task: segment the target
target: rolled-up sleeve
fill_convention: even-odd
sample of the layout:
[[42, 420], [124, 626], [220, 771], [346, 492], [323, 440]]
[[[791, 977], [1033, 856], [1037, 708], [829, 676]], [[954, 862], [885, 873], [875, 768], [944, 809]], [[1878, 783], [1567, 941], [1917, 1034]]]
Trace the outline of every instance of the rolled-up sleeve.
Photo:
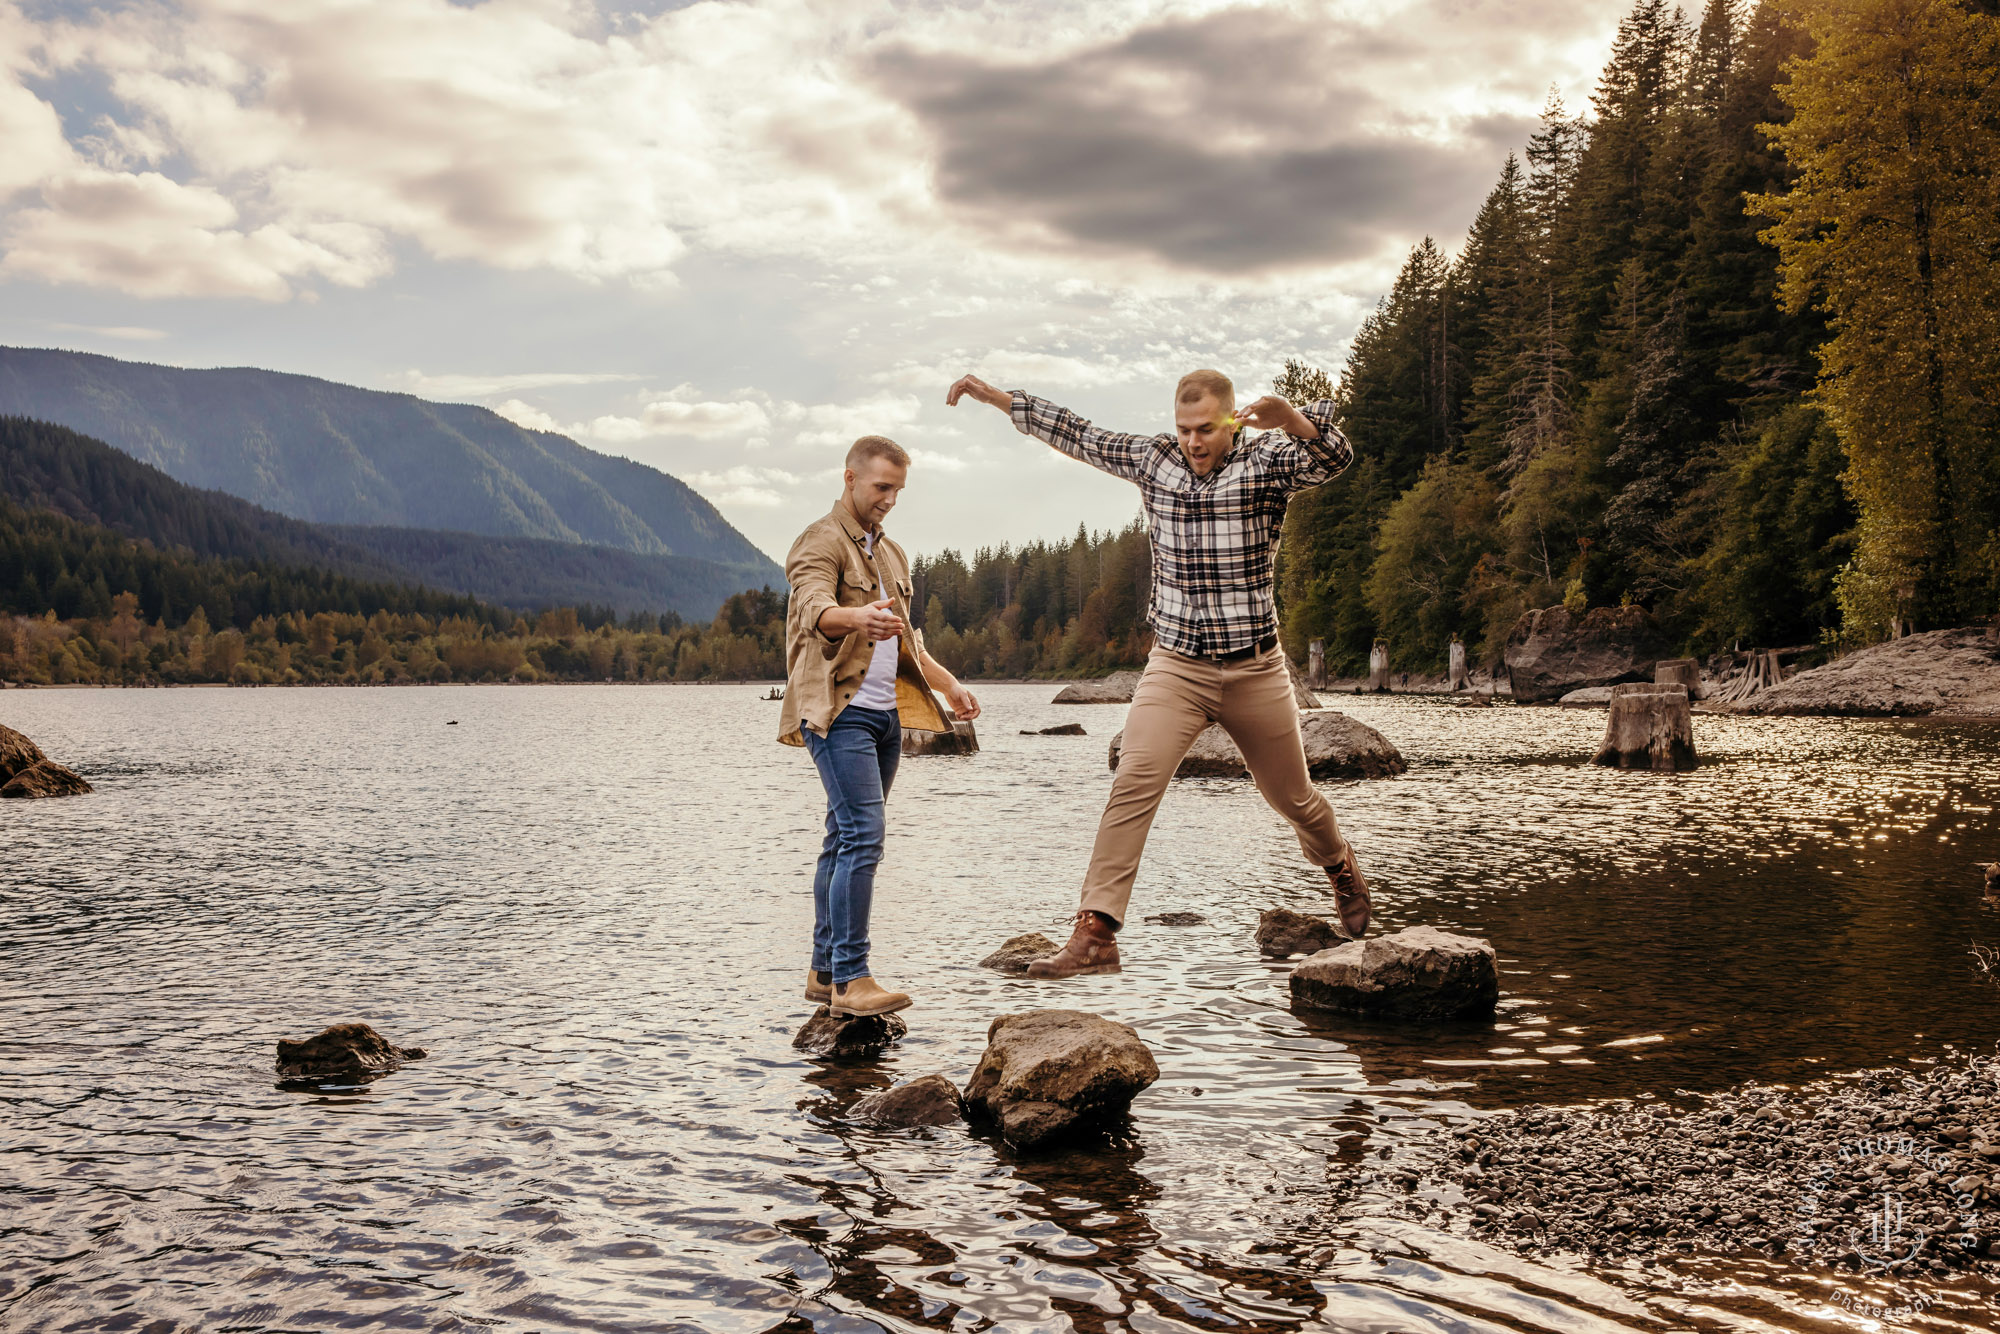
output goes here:
[[1137, 481], [1143, 473], [1147, 452], [1155, 446], [1156, 437], [1115, 432], [1098, 428], [1072, 411], [1016, 389], [1012, 394], [1011, 418], [1018, 430], [1045, 442], [1062, 453], [1117, 477]]
[[1304, 438], [1285, 432], [1273, 432], [1264, 438], [1264, 448], [1270, 473], [1288, 491], [1302, 490], [1323, 484], [1350, 466], [1354, 458], [1352, 446], [1336, 423], [1334, 403], [1330, 400], [1319, 400], [1299, 410], [1319, 431], [1317, 438]]
[[796, 542], [787, 557], [786, 572], [793, 605], [797, 607], [805, 630], [821, 645], [827, 657], [833, 657], [842, 639], [830, 637], [820, 628], [819, 621], [825, 611], [838, 605], [838, 580], [841, 566], [839, 560], [809, 531]]

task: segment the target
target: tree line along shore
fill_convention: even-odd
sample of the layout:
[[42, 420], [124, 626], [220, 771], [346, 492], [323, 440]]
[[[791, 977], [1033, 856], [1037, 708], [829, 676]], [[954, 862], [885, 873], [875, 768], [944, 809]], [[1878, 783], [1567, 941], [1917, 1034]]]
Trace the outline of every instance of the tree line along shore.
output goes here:
[[[1354, 339], [1338, 377], [1305, 361], [1287, 362], [1273, 383], [1294, 401], [1331, 397], [1358, 456], [1347, 475], [1293, 499], [1277, 560], [1281, 636], [1295, 662], [1320, 640], [1329, 676], [1359, 677], [1382, 641], [1400, 672], [1440, 674], [1456, 638], [1474, 669], [1499, 666], [1510, 630], [1535, 609], [1641, 608], [1673, 652], [1703, 658], [1733, 646], [1815, 645], [1819, 657], [2000, 614], [2000, 137], [1989, 129], [2000, 114], [2000, 16], [1962, 0], [1709, 0], [1695, 20], [1659, 0], [1637, 0], [1621, 25], [1586, 116], [1551, 101], [1522, 158], [1509, 158], [1455, 257], [1426, 238]], [[599, 607], [513, 609], [399, 582], [366, 552], [316, 559], [279, 516], [231, 511], [82, 437], [49, 441], [46, 424], [14, 422], [20, 457], [0, 451], [0, 679], [31, 683], [774, 679], [782, 676], [782, 592], [742, 592], [708, 622]], [[913, 616], [939, 658], [973, 679], [1088, 676], [1144, 662], [1150, 551], [1138, 523], [1125, 530], [918, 558]]]

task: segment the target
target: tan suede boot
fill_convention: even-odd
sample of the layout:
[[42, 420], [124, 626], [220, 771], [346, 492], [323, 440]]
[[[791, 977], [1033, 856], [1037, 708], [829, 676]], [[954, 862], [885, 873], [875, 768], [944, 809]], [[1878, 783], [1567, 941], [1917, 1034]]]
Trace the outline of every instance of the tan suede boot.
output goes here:
[[809, 967], [806, 981], [804, 997], [807, 1002], [814, 1004], [828, 1004], [832, 995], [832, 985], [829, 974], [828, 980], [821, 981], [818, 973]]
[[1113, 929], [1094, 910], [1084, 909], [1077, 913], [1072, 937], [1057, 954], [1031, 962], [1025, 974], [1032, 978], [1053, 979], [1089, 974], [1114, 973], [1122, 970]]
[[1360, 871], [1350, 843], [1341, 862], [1324, 868], [1333, 888], [1338, 915], [1343, 930], [1350, 939], [1360, 939], [1366, 932], [1370, 923], [1372, 903], [1368, 883]]
[[871, 977], [864, 976], [845, 983], [834, 983], [828, 1006], [831, 1015], [842, 1017], [864, 1017], [889, 1014], [909, 1007], [913, 1001], [909, 995], [884, 989]]

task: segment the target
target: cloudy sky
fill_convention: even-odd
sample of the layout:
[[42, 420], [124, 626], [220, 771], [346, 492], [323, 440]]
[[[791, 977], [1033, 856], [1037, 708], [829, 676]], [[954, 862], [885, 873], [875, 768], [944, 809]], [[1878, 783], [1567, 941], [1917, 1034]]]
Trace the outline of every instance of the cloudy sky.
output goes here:
[[891, 529], [911, 549], [963, 548], [1123, 524], [1137, 512], [1131, 488], [1052, 455], [978, 404], [944, 409], [943, 389], [961, 371], [1043, 393], [1122, 430], [1164, 428], [1171, 382], [1185, 369], [1213, 364], [1258, 393], [1288, 355], [1334, 368], [1410, 245], [1427, 233], [1454, 248], [1507, 152], [1523, 145], [1551, 86], [1582, 110], [1625, 0], [1369, 0], [1365, 3], [1209, 3], [1204, 0], [568, 0], [189, 0], [167, 3], [0, 0], [0, 343], [66, 347], [187, 366], [256, 365], [476, 404], [684, 477], [774, 556], [833, 499], [843, 447], [859, 433], [887, 433], [911, 448], [918, 466]]

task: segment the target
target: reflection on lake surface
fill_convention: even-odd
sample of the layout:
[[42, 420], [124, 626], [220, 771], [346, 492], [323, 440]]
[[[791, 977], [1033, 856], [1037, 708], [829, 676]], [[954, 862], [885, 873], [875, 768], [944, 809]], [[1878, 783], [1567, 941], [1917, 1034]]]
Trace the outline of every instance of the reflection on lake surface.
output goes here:
[[[1528, 1264], [1459, 1237], [1333, 1208], [1328, 1183], [1418, 1133], [1498, 1108], [1807, 1079], [1993, 1044], [2000, 996], [1976, 978], [1966, 946], [2000, 937], [1970, 861], [2000, 859], [2000, 725], [1698, 717], [1704, 767], [1679, 777], [1589, 768], [1602, 713], [1336, 699], [1401, 745], [1412, 767], [1401, 779], [1327, 787], [1377, 886], [1379, 932], [1423, 922], [1490, 937], [1504, 969], [1498, 1022], [1440, 1031], [1294, 1017], [1281, 965], [1260, 961], [1250, 936], [1262, 907], [1328, 911], [1323, 882], [1247, 782], [1183, 782], [1169, 795], [1142, 871], [1122, 974], [1053, 984], [1006, 980], [974, 966], [1001, 938], [1068, 919], [1109, 778], [1104, 751], [1123, 706], [1050, 707], [1054, 686], [988, 686], [980, 756], [904, 762], [874, 923], [878, 973], [917, 994], [908, 1037], [877, 1063], [814, 1063], [793, 1052], [823, 798], [804, 753], [772, 743], [778, 710], [751, 687], [7, 692], [0, 715], [99, 786], [91, 798], [1, 805], [0, 1328], [11, 1330], [431, 1329], [436, 1330], [1406, 1330], [1819, 1329], [1836, 1319], [1829, 1280], [1751, 1255], [1652, 1271]], [[964, 1082], [995, 1014], [1047, 1005], [1083, 1007], [1135, 1025], [1163, 1069], [1122, 1135], [1089, 1151], [1024, 1159], [962, 1128], [894, 1133], [849, 1125], [842, 1110], [860, 1095], [933, 1070]], [[364, 1088], [300, 1094], [274, 1087], [273, 1041], [355, 1018], [432, 1057]], [[1994, 1290], [1942, 1279], [1924, 1328], [1991, 1328]], [[1205, 926], [1170, 928], [1137, 919], [1174, 908], [1207, 914]], [[1085, 739], [1016, 735], [1068, 720], [1091, 730]]]

